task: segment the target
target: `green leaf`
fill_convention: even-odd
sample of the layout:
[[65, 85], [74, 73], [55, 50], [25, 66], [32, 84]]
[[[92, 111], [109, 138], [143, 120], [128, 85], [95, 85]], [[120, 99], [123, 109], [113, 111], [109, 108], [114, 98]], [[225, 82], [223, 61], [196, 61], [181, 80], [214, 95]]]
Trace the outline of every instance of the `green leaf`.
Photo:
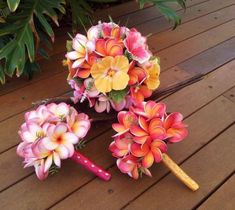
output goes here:
[[139, 0], [140, 8], [143, 8], [145, 4], [152, 4], [158, 8], [160, 12], [164, 15], [166, 19], [173, 22], [174, 24], [173, 30], [174, 29], [180, 24], [181, 24], [181, 17], [177, 14], [175, 10], [171, 8], [170, 4], [172, 4], [172, 3], [180, 5], [183, 9], [186, 9], [186, 0]]
[[122, 90], [112, 90], [109, 94], [109, 98], [112, 100], [116, 103], [120, 103], [125, 97], [128, 91], [129, 90], [126, 89]]
[[[40, 39], [46, 46], [50, 47], [47, 36], [54, 40], [54, 33], [51, 26], [47, 20], [51, 18], [57, 25], [58, 23], [57, 11], [63, 11], [64, 0], [26, 0], [21, 2], [16, 12], [11, 14], [12, 15], [7, 16], [6, 23], [1, 24], [0, 35], [0, 45], [2, 37], [11, 37], [8, 41], [0, 50], [0, 58], [2, 63], [5, 67], [5, 73], [10, 76], [12, 76], [16, 70], [17, 77], [23, 73], [30, 72], [28, 62], [34, 63], [36, 51], [35, 42], [38, 46]], [[41, 53], [46, 57], [45, 51], [39, 48]], [[25, 62], [28, 65], [25, 69]], [[35, 70], [35, 65], [31, 65]], [[12, 3], [12, 0], [7, 3]], [[30, 77], [33, 73], [27, 76]], [[33, 68], [31, 71], [34, 72]]]
[[20, 2], [20, 0], [7, 0], [7, 3], [9, 8], [11, 12], [15, 12], [16, 8], [17, 9]]
[[1, 84], [4, 84], [5, 82], [5, 76], [3, 68], [0, 62], [0, 80]]

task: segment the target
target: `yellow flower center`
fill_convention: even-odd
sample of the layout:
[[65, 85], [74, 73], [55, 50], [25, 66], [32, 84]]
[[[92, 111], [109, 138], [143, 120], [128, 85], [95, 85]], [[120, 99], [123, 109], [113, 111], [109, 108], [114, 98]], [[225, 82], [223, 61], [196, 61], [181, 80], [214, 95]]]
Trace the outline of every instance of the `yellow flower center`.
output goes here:
[[107, 75], [111, 77], [115, 74], [115, 70], [109, 69], [107, 73]]

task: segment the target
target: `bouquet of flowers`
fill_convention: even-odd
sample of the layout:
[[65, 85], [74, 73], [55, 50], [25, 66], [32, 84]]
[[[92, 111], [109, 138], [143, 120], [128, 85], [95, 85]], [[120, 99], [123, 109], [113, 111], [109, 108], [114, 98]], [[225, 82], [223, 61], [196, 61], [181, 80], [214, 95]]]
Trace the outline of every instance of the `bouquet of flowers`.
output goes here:
[[109, 149], [112, 153], [113, 156], [117, 158], [117, 165], [121, 172], [127, 174], [134, 179], [138, 179], [140, 175], [144, 174], [151, 176], [150, 168], [154, 162], [158, 163], [162, 161], [188, 186], [193, 190], [198, 190], [198, 185], [190, 178], [166, 155], [167, 149], [167, 143], [174, 143], [182, 141], [187, 136], [188, 132], [185, 125], [182, 121], [183, 117], [180, 113], [176, 112], [169, 114], [166, 113], [166, 107], [164, 103], [157, 103], [153, 101], [149, 101], [147, 102], [143, 102], [135, 106], [130, 107], [129, 111], [120, 111], [118, 114], [118, 122], [112, 125], [113, 129], [117, 132], [114, 136], [114, 141], [110, 144]]
[[47, 105], [41, 105], [35, 110], [25, 113], [25, 121], [21, 126], [19, 133], [22, 141], [17, 148], [17, 154], [24, 158], [25, 167], [34, 166], [37, 177], [41, 180], [44, 180], [49, 174], [54, 172], [61, 167], [61, 160], [70, 158], [76, 162], [82, 165], [87, 169], [104, 180], [109, 180], [112, 176], [90, 160], [84, 156], [77, 150], [82, 143], [82, 139], [85, 137], [91, 126], [90, 120], [86, 114], [77, 112], [73, 107], [64, 103], [55, 104], [54, 102]]
[[67, 42], [67, 52], [64, 64], [67, 65], [69, 70], [68, 81], [74, 91], [73, 98], [74, 103], [81, 102], [88, 100], [90, 107], [94, 107], [95, 110], [100, 113], [105, 111], [109, 112], [111, 108], [117, 111], [127, 108], [134, 104], [142, 102], [147, 98], [151, 96], [153, 91], [157, 89], [160, 83], [159, 79], [160, 69], [158, 58], [151, 54], [146, 43], [146, 37], [144, 37], [135, 28], [129, 29], [124, 26], [120, 26], [112, 22], [106, 23], [99, 22], [99, 24], [90, 28], [87, 32], [87, 35], [77, 34], [72, 41]]

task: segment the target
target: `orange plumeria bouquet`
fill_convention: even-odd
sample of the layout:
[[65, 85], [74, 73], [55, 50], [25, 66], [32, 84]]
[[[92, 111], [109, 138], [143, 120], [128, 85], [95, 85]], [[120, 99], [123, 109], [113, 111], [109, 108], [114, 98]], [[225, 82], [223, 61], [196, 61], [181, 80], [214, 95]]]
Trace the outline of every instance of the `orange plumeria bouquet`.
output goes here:
[[128, 111], [120, 111], [117, 116], [119, 122], [112, 125], [113, 129], [117, 132], [114, 136], [114, 141], [110, 144], [109, 149], [112, 153], [113, 156], [117, 158], [117, 166], [121, 172], [127, 174], [134, 179], [138, 179], [140, 175], [145, 174], [151, 177], [150, 167], [155, 163], [163, 162], [170, 170], [190, 188], [195, 191], [199, 188], [198, 184], [182, 171], [177, 164], [173, 162], [167, 154], [167, 144], [170, 143], [170, 144], [182, 141], [188, 134], [187, 126], [183, 122], [183, 117], [181, 113], [175, 112], [168, 114], [166, 112], [166, 105], [163, 103], [157, 103], [154, 101], [149, 101], [143, 102], [135, 106], [131, 106]]
[[90, 28], [87, 32], [86, 36], [78, 33], [72, 40], [67, 42], [67, 51], [65, 64], [67, 65], [69, 70], [68, 81], [74, 91], [73, 103], [82, 102], [88, 99], [90, 107], [94, 107], [96, 112], [100, 113], [105, 111], [109, 112], [112, 108], [117, 111], [123, 110], [124, 108], [128, 108], [132, 105], [142, 102], [147, 98], [151, 96], [153, 91], [158, 88], [160, 83], [159, 78], [160, 70], [159, 61], [148, 49], [146, 42], [146, 37], [144, 37], [135, 28], [129, 29], [124, 26], [120, 26], [112, 22], [106, 23], [99, 22], [99, 24]]

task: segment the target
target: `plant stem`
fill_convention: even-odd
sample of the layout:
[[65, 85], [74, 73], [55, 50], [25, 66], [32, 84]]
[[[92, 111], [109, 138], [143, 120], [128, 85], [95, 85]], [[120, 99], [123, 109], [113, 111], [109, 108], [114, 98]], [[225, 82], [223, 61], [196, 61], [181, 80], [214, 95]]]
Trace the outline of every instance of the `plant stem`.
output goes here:
[[191, 178], [176, 164], [168, 155], [164, 153], [163, 156], [163, 162], [171, 171], [176, 177], [180, 180], [189, 188], [193, 191], [195, 191], [199, 189], [199, 185]]

